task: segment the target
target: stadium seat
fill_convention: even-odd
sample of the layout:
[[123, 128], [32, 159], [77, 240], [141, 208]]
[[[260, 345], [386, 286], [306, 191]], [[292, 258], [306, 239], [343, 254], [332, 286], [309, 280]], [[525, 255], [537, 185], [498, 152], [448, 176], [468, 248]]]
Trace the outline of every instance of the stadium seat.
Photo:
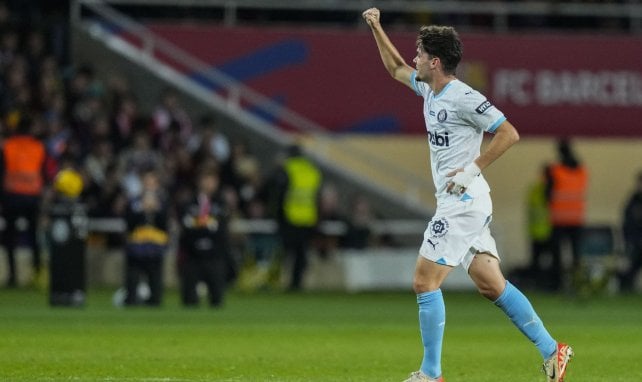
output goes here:
[[580, 297], [589, 297], [593, 295], [606, 292], [613, 286], [615, 279], [617, 259], [616, 254], [616, 245], [614, 229], [610, 226], [606, 225], [597, 225], [593, 226], [588, 226], [583, 229], [580, 240], [580, 263], [574, 274], [574, 283], [575, 289]]

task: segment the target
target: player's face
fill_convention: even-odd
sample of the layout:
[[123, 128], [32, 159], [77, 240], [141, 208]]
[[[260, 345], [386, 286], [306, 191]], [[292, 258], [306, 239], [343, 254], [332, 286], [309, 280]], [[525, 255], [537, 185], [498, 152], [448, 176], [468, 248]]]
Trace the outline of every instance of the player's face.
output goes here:
[[429, 54], [421, 47], [417, 47], [417, 53], [413, 61], [417, 72], [416, 79], [425, 82], [429, 80], [430, 76], [430, 72], [431, 64], [434, 58], [430, 58]]

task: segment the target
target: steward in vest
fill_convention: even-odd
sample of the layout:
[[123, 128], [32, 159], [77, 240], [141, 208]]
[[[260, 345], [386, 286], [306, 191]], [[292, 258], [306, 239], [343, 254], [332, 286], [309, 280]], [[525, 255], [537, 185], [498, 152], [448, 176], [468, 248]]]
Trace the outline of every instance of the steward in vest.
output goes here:
[[574, 270], [579, 266], [581, 233], [585, 221], [586, 193], [588, 182], [588, 171], [579, 161], [573, 152], [570, 142], [562, 139], [558, 144], [559, 162], [549, 166], [547, 173], [547, 197], [553, 230], [551, 240], [553, 259], [552, 272], [558, 288], [561, 286], [563, 275], [562, 248], [565, 242], [569, 242], [572, 252], [573, 266]]
[[530, 270], [533, 275], [538, 277], [541, 270], [541, 260], [544, 255], [550, 251], [550, 240], [552, 231], [552, 227], [546, 191], [546, 184], [544, 170], [539, 175], [537, 180], [529, 187], [527, 197], [528, 225], [528, 235], [530, 240], [531, 258]]
[[554, 226], [583, 226], [585, 218], [585, 196], [588, 179], [588, 175], [586, 169], [582, 166], [578, 165], [574, 167], [562, 163], [552, 165], [549, 170], [551, 182], [551, 186], [549, 203], [551, 222]]
[[286, 256], [291, 256], [294, 262], [290, 284], [290, 290], [299, 290], [302, 285], [303, 275], [307, 266], [307, 253], [313, 234], [318, 222], [318, 216], [319, 194], [322, 182], [322, 174], [313, 162], [304, 157], [299, 146], [293, 145], [288, 150], [288, 155], [276, 180], [279, 196], [279, 229], [283, 247]]
[[5, 230], [3, 236], [3, 244], [7, 252], [9, 271], [8, 287], [14, 287], [18, 284], [15, 265], [15, 250], [18, 234], [15, 223], [21, 216], [28, 221], [27, 236], [27, 241], [32, 251], [32, 261], [35, 278], [39, 278], [41, 269], [41, 250], [36, 237], [41, 198], [45, 185], [44, 168], [46, 157], [45, 146], [31, 134], [31, 121], [23, 117], [17, 126], [15, 134], [4, 140], [0, 157], [0, 179], [2, 183], [2, 214], [5, 220]]

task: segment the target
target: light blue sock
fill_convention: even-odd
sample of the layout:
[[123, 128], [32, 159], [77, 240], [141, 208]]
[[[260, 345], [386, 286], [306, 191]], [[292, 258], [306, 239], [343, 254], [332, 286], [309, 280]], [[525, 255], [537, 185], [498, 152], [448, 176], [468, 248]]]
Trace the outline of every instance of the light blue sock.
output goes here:
[[513, 323], [529, 340], [535, 344], [544, 359], [548, 358], [556, 351], [557, 343], [548, 332], [529, 301], [517, 288], [507, 281], [505, 289], [501, 295], [494, 303], [503, 310]]
[[420, 328], [424, 350], [424, 354], [420, 370], [429, 377], [434, 378], [441, 376], [441, 355], [443, 338], [445, 323], [445, 306], [441, 290], [438, 289], [434, 291], [422, 293], [417, 295], [417, 300], [419, 307], [419, 318]]

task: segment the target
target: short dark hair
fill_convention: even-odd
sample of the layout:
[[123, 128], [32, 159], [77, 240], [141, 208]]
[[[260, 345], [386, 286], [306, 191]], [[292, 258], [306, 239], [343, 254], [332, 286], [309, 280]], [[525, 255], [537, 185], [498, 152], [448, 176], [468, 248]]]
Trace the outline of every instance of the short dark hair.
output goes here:
[[432, 56], [438, 57], [441, 61], [444, 71], [449, 74], [454, 74], [463, 54], [463, 47], [458, 34], [454, 28], [449, 26], [442, 26], [432, 25], [421, 27], [417, 40], [417, 46], [422, 48], [427, 53]]

